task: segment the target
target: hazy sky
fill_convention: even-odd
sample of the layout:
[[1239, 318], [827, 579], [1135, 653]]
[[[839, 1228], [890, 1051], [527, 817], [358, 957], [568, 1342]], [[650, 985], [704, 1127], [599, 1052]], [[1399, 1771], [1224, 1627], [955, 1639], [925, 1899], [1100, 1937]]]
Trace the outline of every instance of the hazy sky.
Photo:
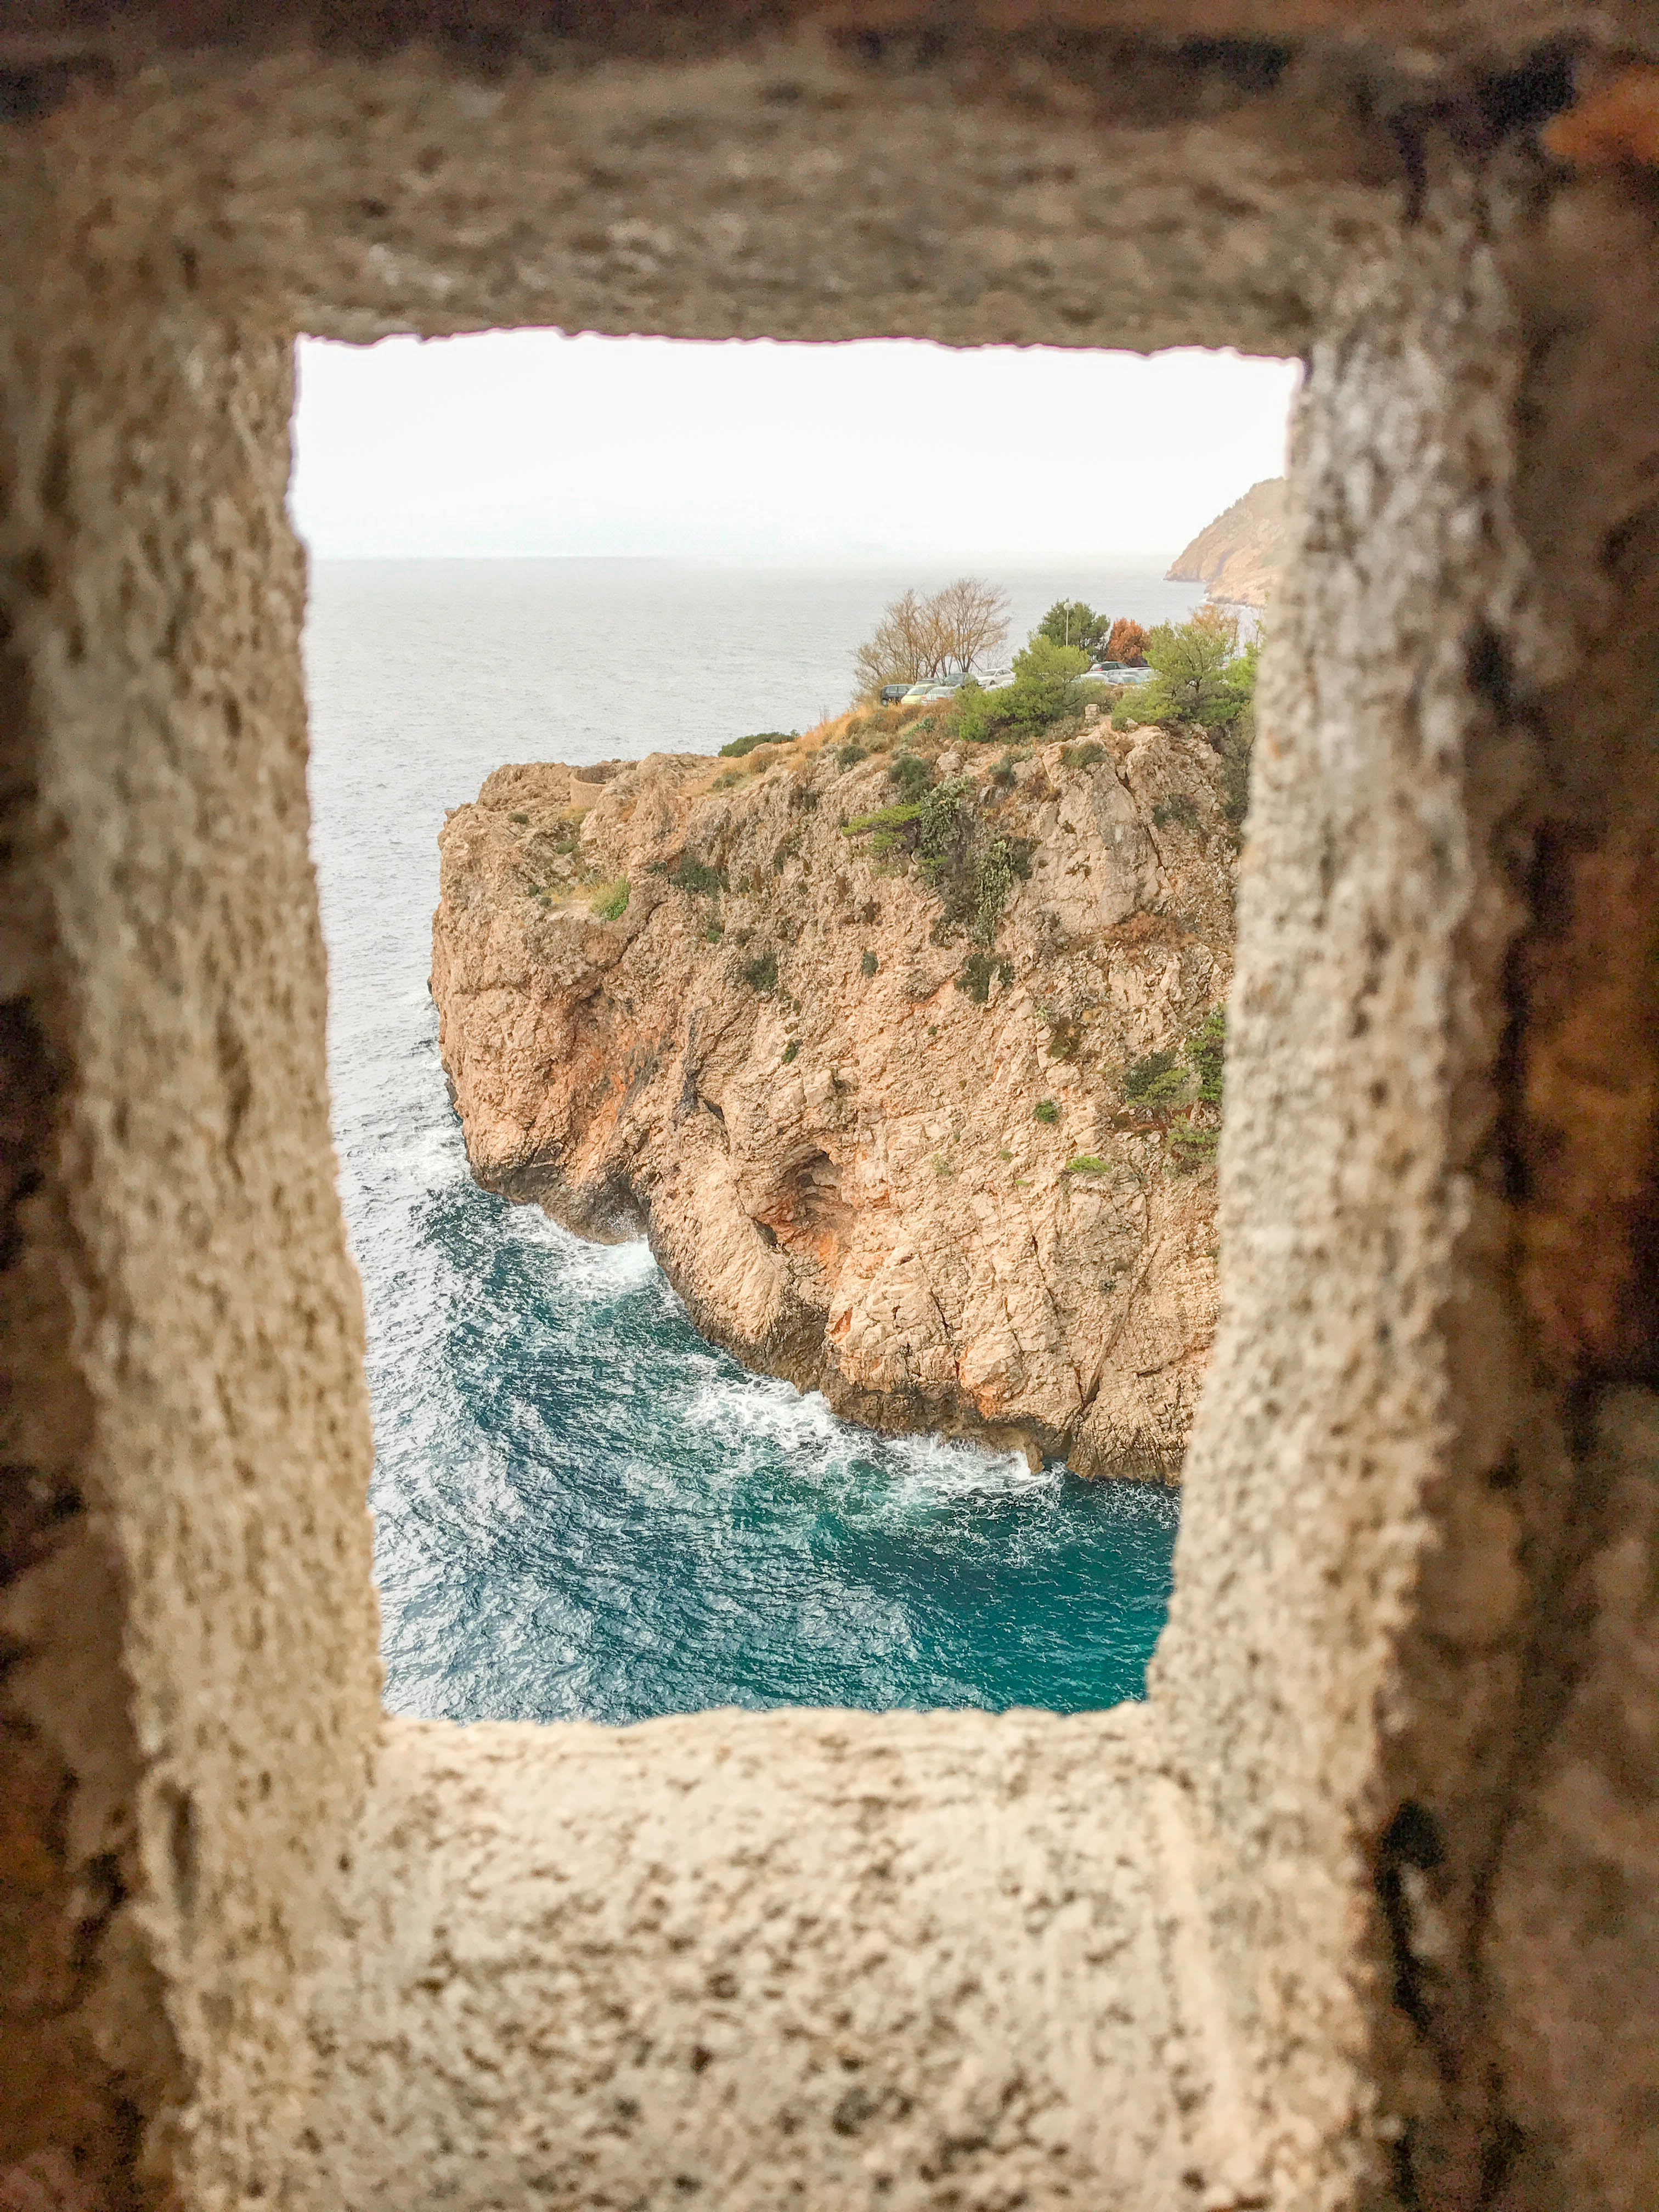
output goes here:
[[1258, 478], [1282, 472], [1293, 365], [1192, 349], [1155, 356], [1006, 348], [959, 351], [909, 340], [814, 346], [768, 342], [708, 343], [513, 331], [434, 341], [395, 338], [366, 349], [310, 340], [302, 344], [294, 513], [318, 555], [705, 555], [725, 560], [884, 558], [896, 554], [1152, 555], [1165, 560]]

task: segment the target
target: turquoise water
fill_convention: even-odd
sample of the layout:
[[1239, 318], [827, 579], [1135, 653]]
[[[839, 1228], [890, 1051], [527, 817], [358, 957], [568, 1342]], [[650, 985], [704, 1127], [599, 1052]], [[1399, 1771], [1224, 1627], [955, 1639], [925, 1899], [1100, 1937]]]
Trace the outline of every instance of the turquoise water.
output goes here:
[[[845, 692], [841, 650], [896, 586], [884, 575], [763, 576], [658, 563], [319, 564], [309, 637], [314, 841], [331, 959], [330, 1060], [342, 1194], [366, 1297], [376, 1448], [373, 1493], [389, 1708], [436, 1717], [623, 1722], [724, 1705], [1093, 1708], [1137, 1695], [1167, 1607], [1177, 1509], [1174, 1493], [1135, 1483], [1084, 1484], [1061, 1468], [927, 1438], [884, 1439], [836, 1419], [822, 1399], [744, 1371], [697, 1336], [644, 1246], [592, 1247], [473, 1184], [444, 1087], [426, 978], [441, 818], [504, 759], [599, 759], [669, 745], [702, 750], [744, 729], [809, 720], [814, 695]], [[1182, 611], [1193, 595], [1141, 574], [1018, 579], [1036, 612], [1065, 589], [1150, 618]], [[678, 670], [668, 714], [654, 677], [621, 678], [603, 625], [610, 605], [618, 629], [643, 620]], [[792, 624], [793, 697], [781, 694], [772, 630]]]
[[416, 1263], [433, 1308], [392, 1321], [376, 1395], [398, 1395], [404, 1434], [375, 1483], [391, 1701], [398, 1709], [449, 1717], [624, 1721], [723, 1705], [1042, 1705], [1073, 1711], [1137, 1695], [1167, 1601], [1175, 1509], [1170, 1494], [1125, 1485], [1084, 1485], [1056, 1467], [1033, 1476], [1024, 1460], [922, 1439], [880, 1439], [836, 1419], [823, 1400], [745, 1372], [698, 1337], [643, 1246], [585, 1247], [540, 1217], [454, 1184], [416, 1210]]

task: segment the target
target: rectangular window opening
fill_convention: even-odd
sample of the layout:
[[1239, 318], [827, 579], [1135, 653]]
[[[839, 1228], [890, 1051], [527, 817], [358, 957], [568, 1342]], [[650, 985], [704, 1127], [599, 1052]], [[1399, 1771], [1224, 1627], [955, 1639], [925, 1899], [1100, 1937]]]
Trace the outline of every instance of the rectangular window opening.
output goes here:
[[1259, 637], [1279, 542], [1291, 364], [1224, 355], [690, 343], [513, 331], [436, 342], [302, 345], [293, 508], [312, 556], [307, 645], [313, 838], [331, 966], [330, 1066], [343, 1201], [367, 1302], [386, 1705], [403, 1714], [615, 1723], [727, 1705], [1092, 1710], [1139, 1695], [1170, 1594], [1181, 1461], [1215, 1318], [1221, 1051]]

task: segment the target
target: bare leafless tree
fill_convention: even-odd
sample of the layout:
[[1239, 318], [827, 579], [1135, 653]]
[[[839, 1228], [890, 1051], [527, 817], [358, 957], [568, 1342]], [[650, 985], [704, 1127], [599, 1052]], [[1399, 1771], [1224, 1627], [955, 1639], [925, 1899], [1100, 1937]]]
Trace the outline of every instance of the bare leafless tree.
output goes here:
[[859, 648], [854, 659], [855, 680], [860, 695], [875, 694], [889, 684], [911, 684], [936, 672], [926, 609], [912, 589], [886, 607], [871, 638]]
[[988, 666], [1006, 640], [1008, 625], [1006, 594], [980, 580], [964, 576], [924, 600], [911, 589], [887, 606], [871, 638], [859, 648], [854, 661], [859, 696], [868, 696], [893, 684], [908, 684]]
[[1009, 601], [1005, 592], [976, 577], [962, 577], [947, 586], [926, 604], [938, 634], [942, 672], [963, 672], [988, 667], [1006, 641], [1009, 626]]

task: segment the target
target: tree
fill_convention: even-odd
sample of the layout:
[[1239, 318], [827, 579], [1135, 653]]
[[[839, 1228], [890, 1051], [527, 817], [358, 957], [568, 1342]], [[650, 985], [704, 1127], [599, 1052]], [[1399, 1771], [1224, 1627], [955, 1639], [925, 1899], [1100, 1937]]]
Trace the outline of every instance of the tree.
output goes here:
[[1238, 719], [1254, 690], [1255, 654], [1237, 653], [1237, 622], [1214, 607], [1206, 607], [1184, 625], [1159, 624], [1150, 632], [1145, 652], [1156, 677], [1133, 699], [1134, 714], [1141, 720], [1167, 719], [1199, 725], [1213, 736]]
[[933, 622], [934, 640], [943, 673], [967, 673], [976, 668], [987, 669], [1006, 642], [1009, 624], [1007, 593], [979, 578], [963, 577], [947, 586], [926, 604]]
[[926, 610], [912, 589], [886, 607], [871, 638], [859, 648], [854, 659], [855, 678], [860, 695], [877, 694], [886, 684], [913, 684], [938, 672]]
[[1058, 644], [1039, 629], [1013, 660], [1013, 682], [1005, 695], [1010, 720], [1025, 728], [1044, 726], [1078, 711], [1082, 702], [1077, 680], [1089, 666], [1089, 655], [1080, 648]]
[[1146, 665], [1148, 630], [1131, 617], [1118, 617], [1111, 626], [1103, 656], [1108, 661], [1127, 665]]
[[1103, 645], [1110, 628], [1109, 621], [1081, 601], [1061, 600], [1055, 602], [1042, 617], [1036, 633], [1063, 648], [1074, 647], [1092, 657]]
[[854, 658], [859, 696], [868, 696], [893, 684], [910, 684], [987, 666], [1006, 641], [1008, 626], [1006, 594], [981, 580], [963, 576], [924, 600], [910, 589], [884, 610], [874, 632]]

